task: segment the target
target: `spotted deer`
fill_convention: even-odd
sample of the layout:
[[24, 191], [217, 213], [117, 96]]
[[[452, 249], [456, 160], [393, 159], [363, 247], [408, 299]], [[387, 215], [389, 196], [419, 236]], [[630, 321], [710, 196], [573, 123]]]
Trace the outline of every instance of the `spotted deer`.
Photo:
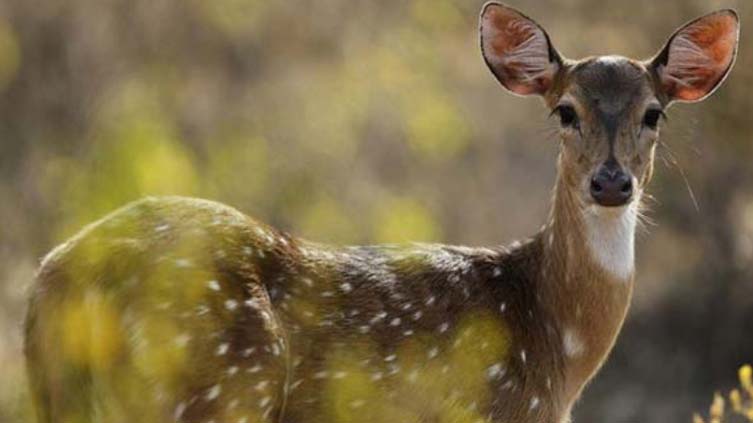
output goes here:
[[575, 60], [564, 59], [541, 26], [515, 9], [495, 2], [484, 5], [480, 19], [480, 44], [485, 62], [504, 88], [518, 95], [539, 95], [560, 124], [558, 169], [550, 216], [541, 230], [526, 242], [483, 248], [423, 244], [337, 247], [305, 241], [256, 221], [227, 206], [208, 201], [175, 197], [143, 199], [112, 213], [53, 250], [42, 262], [28, 310], [25, 343], [31, 386], [40, 422], [149, 422], [254, 423], [474, 422], [567, 423], [573, 404], [605, 360], [626, 317], [634, 280], [634, 235], [642, 194], [649, 181], [661, 117], [672, 102], [696, 102], [708, 96], [723, 80], [734, 62], [738, 37], [738, 17], [731, 9], [710, 13], [679, 28], [655, 57], [641, 62], [616, 55]]

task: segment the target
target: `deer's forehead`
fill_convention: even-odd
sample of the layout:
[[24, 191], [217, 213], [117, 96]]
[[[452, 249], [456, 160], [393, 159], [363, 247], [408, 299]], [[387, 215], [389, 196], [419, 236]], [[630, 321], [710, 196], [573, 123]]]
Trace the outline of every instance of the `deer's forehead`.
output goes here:
[[586, 60], [574, 66], [571, 72], [571, 80], [569, 92], [585, 107], [594, 111], [596, 115], [609, 116], [615, 116], [627, 113], [634, 107], [644, 101], [651, 91], [651, 86], [647, 71], [641, 64], [626, 58], [611, 56], [606, 56]]

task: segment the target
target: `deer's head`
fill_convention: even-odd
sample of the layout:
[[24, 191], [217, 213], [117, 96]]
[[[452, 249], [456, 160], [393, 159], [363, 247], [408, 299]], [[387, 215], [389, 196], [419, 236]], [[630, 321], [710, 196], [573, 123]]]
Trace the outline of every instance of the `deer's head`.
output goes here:
[[724, 79], [733, 64], [737, 48], [739, 21], [734, 10], [722, 10], [701, 17], [679, 28], [653, 58], [641, 61], [618, 56], [605, 56], [574, 60], [565, 59], [554, 47], [549, 37], [542, 27], [518, 11], [502, 4], [490, 2], [482, 10], [480, 25], [481, 46], [484, 58], [489, 68], [505, 88], [518, 95], [541, 95], [553, 114], [559, 118], [561, 143], [560, 178], [584, 205], [596, 207], [621, 207], [637, 202], [643, 189], [651, 176], [654, 151], [664, 110], [674, 102], [695, 102], [707, 98]]

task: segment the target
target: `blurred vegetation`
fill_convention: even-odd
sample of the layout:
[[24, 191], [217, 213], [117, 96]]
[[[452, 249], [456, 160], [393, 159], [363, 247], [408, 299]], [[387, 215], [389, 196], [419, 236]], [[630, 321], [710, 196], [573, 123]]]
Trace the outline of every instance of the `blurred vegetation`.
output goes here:
[[693, 423], [710, 423], [753, 422], [753, 368], [749, 365], [745, 365], [740, 368], [738, 373], [740, 384], [740, 388], [731, 389], [726, 398], [717, 392], [709, 409], [709, 415], [708, 419], [704, 419], [700, 414], [695, 414], [693, 418]]
[[[73, 0], [6, 0], [0, 4], [0, 195], [0, 365], [0, 421], [28, 421], [20, 327], [30, 282], [40, 257], [84, 224], [125, 203], [145, 195], [178, 194], [216, 199], [299, 236], [337, 244], [415, 240], [475, 244], [505, 243], [534, 232], [545, 217], [557, 150], [543, 106], [536, 101], [504, 95], [482, 62], [477, 45], [476, 20], [482, 1], [438, 0], [386, 1], [346, 0], [267, 2], [252, 0]], [[633, 309], [612, 358], [576, 409], [575, 421], [660, 422], [682, 419], [703, 404], [709, 387], [732, 386], [728, 369], [753, 357], [753, 352], [753, 230], [753, 169], [746, 158], [753, 157], [753, 43], [747, 42], [747, 28], [753, 28], [753, 3], [742, 0], [634, 1], [511, 1], [547, 28], [556, 46], [568, 56], [614, 53], [646, 58], [657, 50], [676, 26], [716, 7], [736, 7], [742, 19], [743, 38], [736, 67], [719, 92], [701, 105], [674, 106], [663, 137], [651, 206], [656, 223], [639, 241], [638, 280]], [[84, 311], [67, 314], [63, 325], [75, 329]], [[696, 210], [685, 186], [691, 186], [700, 206]], [[74, 342], [66, 348], [84, 348]]]

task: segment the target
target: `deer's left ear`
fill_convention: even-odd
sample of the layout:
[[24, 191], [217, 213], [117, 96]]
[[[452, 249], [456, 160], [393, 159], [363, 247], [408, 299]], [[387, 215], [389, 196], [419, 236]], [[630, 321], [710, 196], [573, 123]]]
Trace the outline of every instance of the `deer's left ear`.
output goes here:
[[480, 19], [480, 40], [483, 57], [489, 68], [505, 88], [519, 95], [527, 95], [534, 94], [543, 95], [552, 87], [556, 74], [562, 66], [562, 60], [551, 44], [547, 33], [534, 21], [513, 8], [494, 2], [484, 4]]
[[651, 60], [649, 66], [658, 78], [658, 86], [669, 101], [677, 101], [692, 102], [699, 101], [710, 95], [725, 78], [732, 66], [736, 55], [739, 35], [739, 17], [733, 10], [726, 9], [703, 16], [683, 26], [674, 33], [660, 53]]

